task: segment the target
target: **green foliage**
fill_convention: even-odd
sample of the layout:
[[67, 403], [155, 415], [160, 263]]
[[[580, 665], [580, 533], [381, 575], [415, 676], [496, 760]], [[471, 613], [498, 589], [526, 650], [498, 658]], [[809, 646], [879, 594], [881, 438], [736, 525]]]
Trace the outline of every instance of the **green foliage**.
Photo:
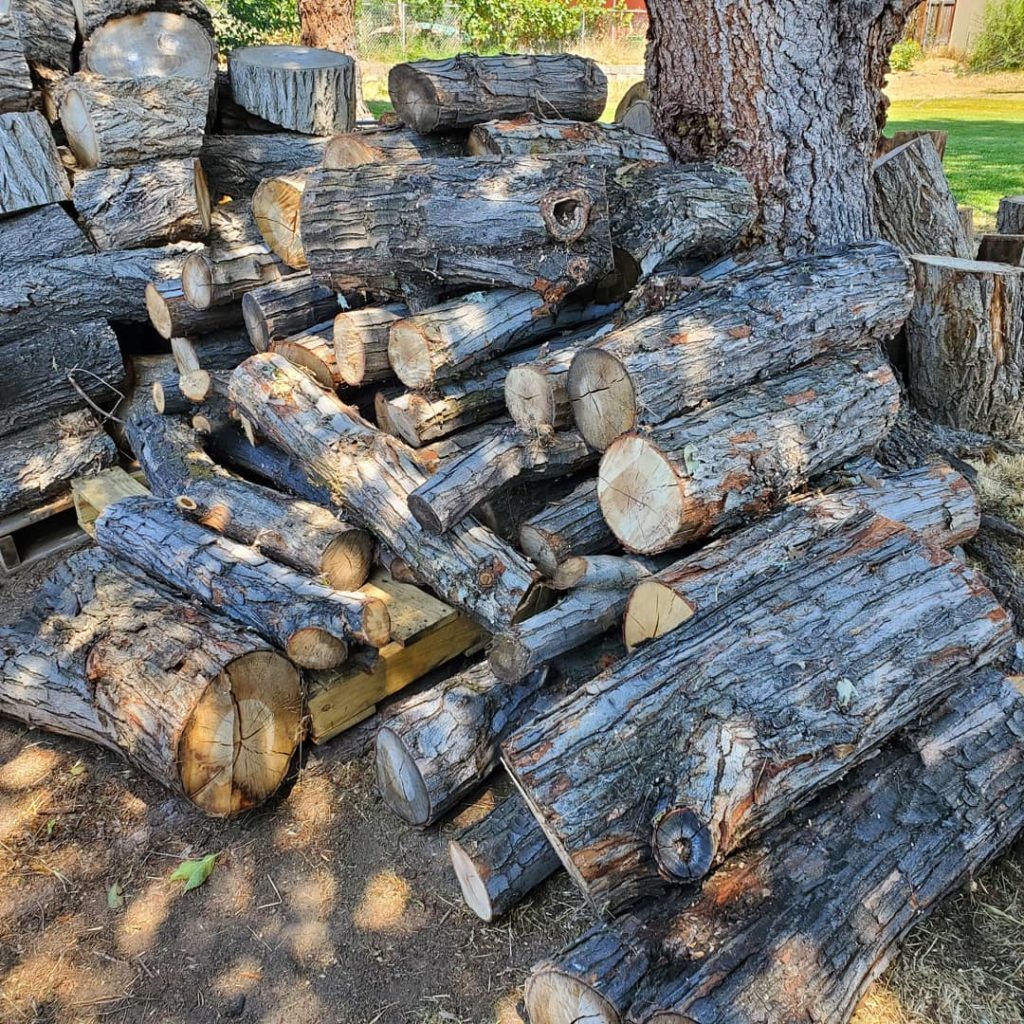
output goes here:
[[563, 0], [458, 0], [461, 28], [471, 48], [480, 52], [517, 51], [527, 49], [543, 50], [564, 47], [579, 36], [588, 18], [608, 13], [602, 0], [581, 0], [570, 5]]
[[984, 11], [982, 27], [969, 60], [971, 70], [985, 72], [1016, 70], [1024, 68], [1024, 0], [990, 0]]
[[212, 0], [209, 5], [213, 16], [215, 34], [219, 50], [225, 54], [238, 47], [257, 45], [273, 42], [297, 42], [299, 26], [296, 0]]
[[893, 71], [908, 71], [924, 56], [922, 48], [916, 40], [907, 39], [898, 43], [894, 46], [890, 56], [890, 65]]
[[185, 884], [182, 891], [187, 892], [203, 885], [213, 871], [218, 854], [210, 854], [200, 860], [188, 860], [181, 863], [169, 877], [169, 881], [183, 881]]

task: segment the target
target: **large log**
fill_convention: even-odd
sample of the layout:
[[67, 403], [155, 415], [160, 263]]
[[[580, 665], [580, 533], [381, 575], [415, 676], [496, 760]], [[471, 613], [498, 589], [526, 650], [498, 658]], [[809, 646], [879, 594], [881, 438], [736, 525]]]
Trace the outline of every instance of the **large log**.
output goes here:
[[500, 742], [536, 703], [547, 680], [547, 670], [536, 671], [517, 684], [507, 684], [496, 678], [484, 661], [421, 692], [403, 698], [388, 710], [377, 733], [375, 758], [377, 787], [387, 807], [409, 824], [421, 827], [435, 823], [485, 778], [498, 763]]
[[327, 169], [335, 169], [377, 162], [400, 163], [462, 155], [461, 137], [455, 136], [426, 136], [400, 125], [391, 125], [338, 134], [332, 137], [327, 143], [323, 153], [322, 166]]
[[869, 345], [898, 331], [913, 301], [912, 280], [907, 260], [891, 245], [879, 242], [853, 245], [837, 253], [753, 264], [729, 276], [718, 285], [707, 285], [658, 314], [627, 325], [580, 351], [569, 370], [568, 387], [577, 426], [590, 444], [603, 451], [616, 436], [642, 425], [656, 424], [745, 384], [789, 370], [820, 354]]
[[124, 754], [131, 762], [211, 815], [233, 815], [262, 804], [281, 785], [303, 732], [300, 684], [297, 670], [261, 638], [123, 570], [107, 553], [94, 548], [71, 556], [44, 585], [39, 595], [39, 617], [0, 631], [0, 711], [33, 726], [91, 741]]
[[127, 166], [150, 160], [200, 155], [207, 117], [209, 94], [203, 81], [185, 77], [121, 79], [79, 72], [69, 80], [62, 94], [59, 115], [69, 143], [79, 165], [85, 168]]
[[35, 104], [32, 81], [16, 19], [10, 12], [0, 12], [0, 114], [12, 112], [25, 112], [31, 110]]
[[210, 228], [210, 201], [202, 166], [197, 158], [155, 160], [128, 168], [83, 170], [74, 175], [72, 202], [90, 237], [100, 250], [140, 248], [180, 241], [203, 241]]
[[333, 389], [344, 383], [339, 370], [333, 343], [334, 329], [334, 320], [330, 319], [306, 330], [270, 343], [267, 350], [280, 354], [290, 362], [309, 371], [317, 382], [324, 388]]
[[559, 564], [572, 556], [601, 553], [612, 549], [616, 542], [601, 513], [598, 501], [597, 478], [584, 481], [567, 496], [548, 505], [522, 525], [519, 532], [520, 549], [548, 576], [553, 576]]
[[0, 114], [0, 137], [3, 141], [0, 151], [0, 217], [46, 204], [66, 201], [70, 195], [67, 174], [63, 167], [47, 122], [40, 113], [32, 111]]
[[723, 1024], [740, 1021], [849, 1020], [867, 987], [883, 972], [896, 951], [898, 939], [1009, 844], [1024, 818], [1021, 794], [1024, 706], [1017, 688], [997, 672], [987, 671], [960, 687], [936, 716], [898, 741], [796, 815], [795, 819], [718, 870], [699, 891], [652, 904], [609, 926], [596, 925], [556, 957], [537, 966], [526, 985], [526, 1005], [532, 1024], [622, 1024], [626, 1019], [647, 1024]]
[[583, 157], [556, 158], [473, 158], [427, 161], [411, 164], [371, 164], [337, 170], [320, 170], [309, 174], [302, 203], [302, 241], [313, 276], [343, 291], [355, 277], [372, 289], [401, 298], [401, 288], [430, 293], [439, 286], [509, 286], [536, 291], [548, 301], [558, 301], [573, 289], [599, 279], [613, 268], [603, 169], [587, 166]]
[[997, 231], [1001, 234], [1019, 234], [1024, 233], [1024, 195], [1003, 197], [999, 202], [997, 214]]
[[[185, 297], [181, 277], [147, 283], [144, 290], [145, 307], [149, 321], [160, 337], [168, 340], [181, 337], [191, 337], [221, 331], [239, 326], [243, 321], [243, 310], [238, 306], [213, 306], [198, 310]], [[185, 259], [181, 266], [183, 273]]]
[[436, 382], [460, 376], [469, 369], [507, 351], [522, 347], [557, 332], [609, 316], [615, 311], [617, 305], [570, 301], [559, 306], [550, 306], [537, 292], [506, 288], [469, 294], [417, 312], [392, 325], [388, 345], [388, 361], [399, 379], [409, 388], [428, 388]]
[[636, 161], [668, 162], [670, 158], [667, 150], [660, 141], [617, 124], [557, 119], [525, 115], [509, 120], [496, 120], [476, 125], [470, 132], [467, 144], [467, 153], [472, 156], [531, 156], [585, 151], [591, 160], [599, 160], [610, 165]]
[[316, 384], [277, 355], [266, 353], [251, 357], [233, 373], [229, 398], [256, 429], [303, 465], [312, 477], [330, 487], [333, 499], [347, 514], [355, 517], [448, 602], [461, 608], [492, 632], [516, 618], [531, 598], [535, 577], [533, 566], [472, 519], [466, 519], [442, 538], [425, 531], [408, 512], [408, 495], [425, 481], [426, 474], [405, 446], [370, 426], [332, 394], [322, 392]]
[[250, 547], [225, 538], [195, 522], [164, 498], [140, 497], [121, 499], [106, 508], [95, 523], [97, 543], [114, 555], [139, 567], [149, 576], [186, 593], [269, 640], [298, 665], [311, 669], [335, 668], [346, 659], [350, 642], [359, 641], [380, 649], [390, 638], [390, 617], [384, 602], [359, 592], [343, 592], [274, 562]]
[[528, 113], [582, 121], [596, 121], [603, 111], [607, 98], [607, 79], [595, 61], [569, 54], [476, 56], [469, 53], [447, 59], [422, 61], [395, 65], [389, 72], [389, 96], [401, 121], [422, 133], [447, 132], [484, 122]]
[[257, 186], [252, 198], [253, 215], [262, 237], [272, 252], [289, 267], [300, 271], [307, 267], [300, 231], [300, 206], [308, 170], [301, 170], [265, 179]]
[[912, 260], [916, 281], [916, 295], [905, 329], [909, 363], [908, 391], [915, 406], [931, 420], [1012, 440], [1024, 439], [1024, 270], [997, 263], [987, 263], [936, 256], [915, 256]]
[[921, 139], [929, 141], [938, 154], [940, 161], [943, 160], [948, 140], [948, 132], [940, 130], [901, 130], [893, 132], [892, 136], [880, 135], [877, 140], [876, 155], [877, 159], [909, 143]]
[[206, 172], [211, 194], [215, 199], [226, 194], [237, 201], [247, 201], [264, 178], [293, 172], [320, 163], [328, 139], [307, 137], [286, 132], [273, 134], [217, 136], [209, 135], [205, 138], [200, 156]]
[[230, 52], [229, 65], [233, 97], [242, 107], [264, 119], [287, 129], [311, 135], [326, 135], [350, 130], [355, 125], [355, 63], [352, 57], [329, 50], [288, 45], [237, 48]]
[[206, 18], [201, 22], [171, 11], [152, 10], [108, 20], [88, 36], [81, 53], [80, 61], [82, 70], [113, 79], [176, 78], [189, 78], [201, 83], [209, 99], [213, 89], [217, 64], [215, 44]]
[[899, 406], [899, 388], [888, 362], [869, 352], [862, 357], [816, 362], [647, 431], [624, 435], [610, 445], [600, 462], [598, 492], [601, 510], [610, 529], [627, 550], [648, 553], [664, 551], [766, 513], [815, 474], [831, 468], [878, 443], [893, 425]]
[[95, 408], [111, 408], [122, 393], [125, 379], [125, 370], [117, 339], [110, 327], [103, 321], [87, 321], [28, 335], [0, 346], [0, 436], [15, 434], [35, 425], [88, 406]]
[[234, 540], [252, 546], [266, 556], [312, 576], [323, 576], [337, 590], [350, 591], [362, 585], [368, 576], [372, 555], [372, 540], [366, 532], [341, 522], [325, 508], [231, 476], [204, 453], [195, 432], [170, 418], [154, 416], [129, 421], [128, 432], [132, 448], [154, 492], [167, 498], [190, 497], [197, 507], [194, 514], [198, 521]]
[[795, 562], [783, 565], [755, 587], [641, 649], [506, 740], [504, 759], [570, 872], [597, 908], [613, 912], [670, 884], [697, 880], [745, 839], [766, 828], [869, 755], [876, 746], [955, 688], [965, 673], [1005, 656], [1010, 620], [973, 571], [940, 549], [923, 546], [911, 530], [866, 511], [848, 518]]
[[761, 575], [773, 572], [780, 563], [798, 558], [813, 542], [864, 506], [915, 531], [924, 542], [951, 549], [976, 535], [980, 519], [979, 503], [971, 485], [956, 471], [941, 463], [911, 470], [887, 479], [874, 479], [823, 498], [798, 499], [791, 507], [712, 543], [674, 563], [638, 585], [630, 595], [623, 618], [623, 638], [629, 650], [669, 632], [696, 615], [750, 588]]
[[29, 427], [15, 434], [0, 438], [0, 518], [43, 504], [45, 500], [68, 491], [73, 478], [90, 474], [113, 464], [117, 458], [117, 451], [113, 442], [89, 411], [67, 413]]
[[59, 204], [50, 204], [0, 219], [0, 257], [5, 271], [9, 273], [24, 266], [51, 259], [93, 253], [95, 249], [74, 219]]
[[391, 326], [409, 314], [408, 308], [400, 303], [377, 307], [371, 306], [358, 310], [341, 312], [334, 319], [333, 341], [338, 372], [346, 385], [355, 386], [386, 380], [393, 376], [388, 354]]
[[75, 16], [73, 4], [62, 0], [5, 0], [0, 9], [0, 13], [12, 16], [17, 26], [25, 59], [32, 65], [67, 73], [72, 70], [72, 53], [76, 39]]
[[242, 297], [242, 315], [254, 349], [258, 352], [266, 351], [271, 343], [309, 329], [334, 317], [340, 309], [348, 308], [345, 299], [313, 280], [308, 272], [291, 275], [249, 291]]
[[87, 39], [109, 20], [152, 11], [177, 14], [195, 21], [211, 35], [214, 31], [213, 20], [210, 9], [200, 0], [74, 0], [73, 6], [78, 27], [83, 39]]

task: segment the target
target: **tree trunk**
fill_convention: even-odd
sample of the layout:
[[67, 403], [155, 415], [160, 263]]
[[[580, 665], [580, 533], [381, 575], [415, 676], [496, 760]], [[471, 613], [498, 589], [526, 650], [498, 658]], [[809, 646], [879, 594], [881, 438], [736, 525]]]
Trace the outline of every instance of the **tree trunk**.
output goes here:
[[408, 308], [400, 303], [377, 307], [370, 306], [360, 310], [340, 312], [334, 319], [333, 341], [337, 366], [343, 383], [353, 387], [393, 378], [393, 373], [388, 356], [388, 349], [391, 326], [409, 314]]
[[183, 267], [181, 278], [183, 293], [190, 305], [199, 311], [239, 303], [246, 293], [262, 286], [278, 282], [282, 275], [282, 262], [270, 252], [253, 251], [250, 246], [241, 246], [236, 252], [198, 253], [189, 256]]
[[78, 27], [83, 39], [87, 39], [109, 20], [152, 11], [156, 12], [177, 14], [197, 22], [209, 35], [213, 35], [214, 27], [210, 9], [200, 0], [73, 0]]
[[27, 112], [34, 107], [36, 98], [17, 23], [14, 16], [9, 13], [2, 13], [0, 17], [0, 114], [14, 112]]
[[0, 345], [0, 357], [5, 368], [0, 381], [0, 436], [15, 434], [35, 425], [87, 406], [109, 408], [115, 404], [124, 387], [125, 371], [116, 336], [109, 326], [101, 321], [89, 321], [28, 335]]
[[321, 163], [328, 139], [305, 137], [286, 132], [272, 134], [219, 136], [206, 135], [200, 156], [206, 172], [212, 197], [216, 200], [225, 194], [236, 201], [247, 201], [263, 179], [300, 170]]
[[598, 490], [600, 506], [608, 526], [627, 550], [644, 553], [664, 551], [765, 514], [814, 475], [831, 468], [878, 443], [893, 425], [899, 405], [899, 388], [889, 364], [877, 355], [867, 353], [859, 359], [819, 361], [641, 434], [624, 434], [607, 449], [600, 464]]
[[526, 114], [594, 122], [600, 117], [607, 100], [607, 79], [595, 61], [570, 54], [478, 56], [463, 54], [452, 58], [399, 64], [389, 70], [389, 96], [401, 121], [421, 133], [448, 132], [484, 122]]
[[182, 375], [200, 369], [213, 372], [233, 369], [252, 354], [253, 350], [246, 332], [237, 329], [217, 332], [200, 338], [191, 339], [179, 336], [171, 338], [171, 349], [178, 372]]
[[1024, 234], [984, 234], [980, 241], [976, 258], [980, 262], [990, 262], [1005, 263], [1011, 266], [1018, 267], [1024, 266]]
[[386, 714], [376, 736], [376, 786], [389, 809], [408, 823], [419, 827], [433, 824], [457, 804], [498, 765], [500, 742], [537, 702], [546, 683], [548, 671], [540, 669], [515, 686], [500, 682], [484, 661], [429, 688], [398, 701]]
[[300, 205], [309, 168], [262, 180], [252, 196], [252, 211], [260, 232], [270, 250], [292, 269], [303, 271], [307, 266], [300, 233]]
[[876, 237], [877, 229], [872, 207], [871, 168], [884, 115], [882, 88], [891, 48], [902, 36], [907, 16], [920, 0], [868, 0], [847, 5], [820, 0], [798, 5], [789, 0], [776, 4], [742, 3], [725, 13], [711, 0], [681, 5], [670, 0], [654, 0], [649, 6], [647, 77], [657, 132], [677, 161], [710, 161], [739, 169], [754, 185], [761, 211], [758, 234], [764, 243], [789, 255]]
[[355, 21], [355, 0], [298, 0], [298, 11], [301, 27], [301, 41], [304, 46], [326, 49], [355, 56], [357, 49], [357, 41]]
[[365, 525], [442, 598], [465, 611], [492, 632], [513, 621], [527, 603], [534, 584], [534, 567], [470, 518], [441, 538], [424, 531], [408, 512], [407, 498], [425, 480], [425, 473], [407, 449], [360, 419], [334, 396], [324, 392], [280, 357], [269, 353], [253, 357], [236, 370], [231, 382], [230, 399], [259, 432], [297, 459], [313, 477], [329, 486], [334, 502]]
[[923, 547], [913, 532], [866, 511], [849, 519], [795, 562], [783, 566], [751, 590], [638, 651], [506, 740], [504, 759], [570, 871], [595, 906], [611, 912], [673, 884], [698, 880], [738, 845], [769, 826], [871, 754], [879, 744], [951, 691], [968, 671], [1004, 657], [1012, 634], [1008, 617], [972, 570], [939, 549]]
[[38, 423], [15, 434], [0, 438], [0, 518], [41, 505], [48, 499], [69, 491], [72, 479], [96, 472], [117, 462], [117, 451], [113, 442], [89, 411], [67, 413]]
[[390, 638], [390, 618], [384, 603], [359, 592], [342, 592], [272, 561], [247, 546], [228, 540], [189, 519], [164, 498], [139, 497], [122, 499], [106, 508], [95, 523], [97, 543], [114, 555], [137, 566], [150, 576], [203, 602], [212, 609], [249, 628], [287, 652], [290, 660], [307, 669], [329, 669], [346, 660], [349, 642], [359, 641], [380, 649]]
[[293, 364], [308, 370], [322, 387], [332, 390], [344, 383], [337, 362], [333, 343], [334, 331], [334, 320], [330, 319], [303, 332], [272, 342], [267, 351], [278, 353]]
[[601, 451], [626, 430], [659, 423], [754, 381], [779, 375], [819, 355], [867, 346], [898, 331], [913, 301], [911, 276], [905, 258], [886, 242], [854, 246], [833, 255], [797, 258], [745, 268], [720, 284], [701, 287], [660, 314], [641, 319], [603, 337], [577, 354], [568, 373], [568, 388], [576, 424], [587, 441]]
[[924, 253], [968, 259], [973, 258], [973, 249], [965, 231], [939, 155], [930, 139], [919, 138], [889, 152], [874, 163], [875, 210], [881, 235], [909, 255]]
[[997, 232], [1001, 234], [1024, 234], [1024, 195], [1006, 197], [1000, 200], [997, 215]]
[[130, 422], [128, 429], [132, 448], [155, 494], [172, 499], [184, 495], [196, 502], [195, 518], [203, 524], [242, 544], [250, 545], [267, 557], [312, 576], [324, 576], [336, 590], [349, 591], [359, 588], [368, 577], [372, 555], [372, 540], [366, 532], [340, 521], [325, 508], [231, 476], [206, 456], [194, 431], [164, 417], [149, 417]]
[[[868, 986], [886, 969], [902, 936], [967, 879], [974, 876], [1009, 843], [1024, 819], [1020, 736], [1024, 726], [1021, 697], [1000, 673], [985, 672], [959, 689], [940, 713], [821, 796], [789, 824], [721, 868], [700, 890], [655, 904], [609, 927], [595, 926], [555, 958], [536, 967], [526, 986], [526, 1005], [532, 1024], [620, 1024], [627, 1019], [644, 1024], [722, 1024], [741, 1021], [825, 1020], [839, 1024], [848, 1021]], [[885, 913], [864, 912], [884, 905]]]
[[247, 330], [254, 349], [258, 352], [266, 351], [272, 342], [281, 340], [325, 322], [347, 307], [344, 297], [313, 281], [308, 272], [285, 276], [277, 281], [249, 291], [242, 297], [242, 312]]
[[9, 273], [47, 260], [92, 253], [96, 250], [74, 219], [59, 204], [50, 204], [0, 219], [0, 253], [5, 271]]
[[47, 122], [40, 113], [33, 112], [0, 114], [0, 136], [5, 141], [0, 150], [0, 215], [7, 215], [38, 206], [66, 201], [70, 196], [67, 174], [61, 162]]
[[481, 820], [461, 831], [449, 844], [449, 856], [466, 903], [479, 918], [486, 922], [492, 922], [516, 905], [529, 893], [560, 868], [561, 864], [540, 826], [521, 797], [513, 792]]
[[583, 157], [582, 158], [497, 160], [486, 158], [421, 162], [411, 175], [407, 165], [379, 163], [309, 174], [302, 204], [302, 242], [314, 277], [342, 291], [355, 280], [374, 290], [400, 298], [402, 288], [426, 293], [443, 286], [516, 287], [535, 291], [554, 303], [576, 288], [597, 280], [613, 269], [603, 168], [587, 166]]
[[464, 155], [461, 136], [424, 136], [403, 126], [377, 126], [364, 130], [342, 133], [334, 136], [327, 142], [321, 163], [324, 168], [332, 170], [375, 162], [400, 163]]
[[208, 26], [208, 17], [203, 19], [205, 23], [171, 12], [155, 10], [107, 20], [87, 38], [83, 47], [80, 60], [82, 70], [112, 79], [187, 78], [202, 84], [207, 94], [207, 104], [215, 83], [217, 62], [215, 44]]
[[298, 672], [260, 637], [126, 572], [106, 553], [93, 548], [71, 556], [44, 585], [39, 595], [39, 617], [0, 632], [0, 711], [28, 724], [94, 742], [124, 754], [132, 763], [213, 816], [232, 815], [260, 805], [280, 787], [302, 734], [301, 696]]
[[571, 556], [603, 553], [615, 547], [615, 539], [604, 520], [598, 502], [598, 487], [596, 478], [584, 482], [564, 498], [549, 505], [522, 525], [519, 536], [521, 550], [549, 577], [553, 576], [558, 566]]
[[476, 125], [470, 132], [467, 147], [468, 155], [516, 157], [585, 152], [590, 159], [613, 165], [636, 161], [668, 162], [670, 158], [665, 146], [654, 138], [636, 133], [618, 124], [546, 119], [526, 115], [510, 120], [496, 120]]
[[144, 292], [146, 308], [150, 322], [158, 334], [165, 339], [202, 335], [237, 327], [242, 321], [242, 310], [237, 306], [214, 306], [203, 309], [197, 309], [189, 303], [183, 291], [182, 281], [179, 277], [147, 284]]
[[351, 56], [328, 50], [289, 46], [258, 46], [232, 50], [228, 58], [234, 99], [246, 110], [284, 128], [310, 135], [328, 135], [351, 130], [355, 123], [355, 63]]
[[124, 249], [149, 247], [180, 241], [204, 241], [210, 228], [210, 201], [201, 164], [196, 157], [155, 161], [126, 168], [85, 170], [75, 173], [71, 199], [91, 238], [99, 249]]
[[514, 481], [527, 482], [567, 476], [594, 463], [598, 457], [576, 432], [570, 432], [543, 437], [530, 436], [513, 429], [497, 433], [463, 455], [449, 461], [408, 496], [408, 509], [424, 528], [436, 534], [445, 533], [468, 516], [477, 505], [495, 496]]
[[68, 72], [72, 71], [72, 52], [76, 39], [75, 18], [73, 5], [62, 0], [14, 0], [4, 5], [4, 11], [12, 16], [17, 26], [25, 59], [32, 65], [39, 65], [45, 68]]
[[437, 382], [461, 376], [468, 370], [501, 354], [569, 328], [610, 316], [617, 307], [612, 304], [569, 302], [557, 307], [549, 306], [537, 292], [506, 288], [466, 295], [410, 315], [391, 327], [387, 358], [397, 377], [409, 388], [428, 388]]
[[951, 426], [977, 431], [1008, 440], [1024, 440], [1024, 271], [999, 264], [917, 255], [913, 260], [917, 286], [914, 304], [906, 323], [910, 396], [916, 407], [928, 417]]
[[84, 168], [130, 166], [142, 162], [177, 157], [198, 156], [202, 146], [208, 112], [209, 90], [204, 82], [185, 77], [122, 79], [79, 73], [72, 77], [63, 93], [60, 108], [61, 121], [78, 164]]

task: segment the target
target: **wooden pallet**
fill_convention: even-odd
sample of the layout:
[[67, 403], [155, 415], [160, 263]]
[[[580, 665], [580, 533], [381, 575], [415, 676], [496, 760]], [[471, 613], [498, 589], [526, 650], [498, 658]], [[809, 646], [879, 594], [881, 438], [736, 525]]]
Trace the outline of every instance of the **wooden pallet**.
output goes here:
[[72, 494], [68, 492], [32, 509], [13, 514], [0, 520], [0, 569], [6, 574], [12, 574], [50, 556], [73, 549], [86, 539], [76, 522]]
[[95, 521], [103, 510], [110, 504], [125, 497], [150, 494], [143, 475], [140, 470], [130, 473], [120, 467], [114, 467], [89, 476], [78, 478], [72, 482], [72, 496], [78, 525], [90, 538], [95, 536]]

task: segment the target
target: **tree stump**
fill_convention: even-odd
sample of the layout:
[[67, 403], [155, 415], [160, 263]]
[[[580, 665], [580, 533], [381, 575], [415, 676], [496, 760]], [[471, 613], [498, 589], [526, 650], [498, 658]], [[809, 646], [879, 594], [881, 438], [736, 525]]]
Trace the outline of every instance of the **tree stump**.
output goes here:
[[982, 235], [978, 248], [977, 260], [981, 262], [990, 262], [1003, 263], [1017, 267], [1024, 266], [1024, 234], [990, 234]]
[[1024, 234], [1024, 196], [1009, 196], [1000, 200], [997, 215], [997, 231], [1001, 234]]

